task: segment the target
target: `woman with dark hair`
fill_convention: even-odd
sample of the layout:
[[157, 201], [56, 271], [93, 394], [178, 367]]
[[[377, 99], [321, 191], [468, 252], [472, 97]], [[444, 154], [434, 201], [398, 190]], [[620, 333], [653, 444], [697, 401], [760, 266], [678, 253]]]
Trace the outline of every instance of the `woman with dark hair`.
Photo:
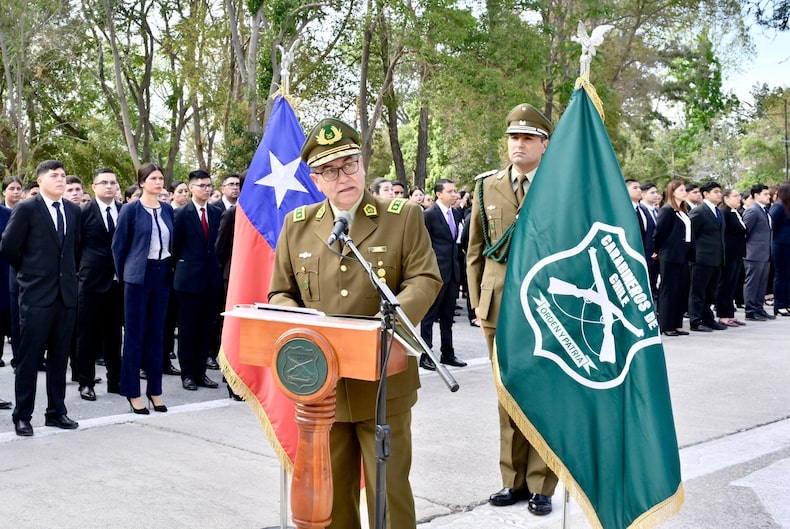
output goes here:
[[414, 202], [422, 206], [424, 199], [425, 195], [424, 191], [421, 187], [417, 186], [413, 186], [409, 191], [408, 196], [410, 201]]
[[689, 266], [692, 237], [691, 222], [688, 216], [686, 204], [687, 192], [683, 183], [678, 180], [673, 180], [667, 186], [665, 192], [665, 204], [659, 209], [654, 234], [654, 249], [658, 257], [660, 269], [660, 281], [658, 301], [658, 313], [660, 329], [665, 336], [676, 336], [690, 334], [682, 329], [683, 315], [687, 308], [689, 291]]
[[777, 199], [769, 211], [772, 222], [773, 235], [772, 250], [772, 256], [774, 267], [774, 315], [790, 316], [790, 182], [782, 182], [777, 191]]
[[138, 170], [138, 184], [142, 192], [140, 199], [121, 208], [112, 245], [112, 250], [118, 277], [124, 284], [125, 330], [121, 371], [120, 391], [128, 400], [133, 412], [137, 414], [149, 414], [140, 391], [140, 369], [144, 368], [147, 375], [147, 396], [155, 411], [166, 413], [167, 409], [162, 400], [163, 335], [168, 303], [171, 265], [171, 236], [173, 228], [173, 209], [169, 204], [159, 201], [158, 197], [164, 186], [164, 177], [161, 168], [151, 163], [145, 163]]
[[21, 179], [16, 176], [9, 176], [2, 182], [2, 190], [4, 198], [3, 205], [11, 209], [23, 198], [23, 185]]
[[134, 184], [125, 189], [124, 195], [124, 203], [130, 203], [139, 200], [142, 192], [139, 185]]
[[176, 180], [172, 182], [169, 189], [172, 196], [172, 200], [171, 204], [174, 209], [181, 207], [188, 203], [189, 199], [189, 190], [187, 185], [185, 182]]
[[742, 200], [739, 191], [732, 189], [726, 189], [723, 194], [723, 203], [719, 206], [725, 226], [724, 243], [724, 266], [719, 280], [716, 304], [716, 311], [719, 323], [732, 327], [745, 325], [745, 323], [735, 318], [735, 298], [739, 283], [738, 279], [743, 269], [743, 259], [746, 254], [746, 226], [739, 212]]

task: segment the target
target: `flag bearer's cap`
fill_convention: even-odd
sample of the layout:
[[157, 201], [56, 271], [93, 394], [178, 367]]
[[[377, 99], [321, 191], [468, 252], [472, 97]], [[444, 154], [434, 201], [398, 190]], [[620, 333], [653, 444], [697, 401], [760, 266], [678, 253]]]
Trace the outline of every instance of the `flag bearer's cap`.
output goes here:
[[550, 137], [554, 128], [553, 124], [541, 112], [531, 105], [527, 104], [520, 104], [513, 109], [508, 115], [506, 120], [507, 128], [506, 133], [511, 134], [520, 133], [525, 134], [540, 135], [546, 138]]
[[311, 167], [318, 167], [339, 158], [361, 153], [361, 140], [358, 132], [345, 122], [334, 118], [324, 118], [313, 128], [307, 136], [301, 151], [301, 158]]

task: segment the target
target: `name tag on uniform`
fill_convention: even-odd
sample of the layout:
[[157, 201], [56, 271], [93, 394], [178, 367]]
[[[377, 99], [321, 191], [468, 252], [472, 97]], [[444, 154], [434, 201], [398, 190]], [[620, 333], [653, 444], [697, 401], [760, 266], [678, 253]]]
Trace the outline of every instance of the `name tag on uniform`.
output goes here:
[[387, 252], [387, 246], [377, 246], [375, 247], [369, 247], [368, 249], [368, 253], [383, 253]]
[[308, 258], [309, 258], [313, 255], [309, 252], [303, 252], [299, 254], [298, 257], [303, 259]]

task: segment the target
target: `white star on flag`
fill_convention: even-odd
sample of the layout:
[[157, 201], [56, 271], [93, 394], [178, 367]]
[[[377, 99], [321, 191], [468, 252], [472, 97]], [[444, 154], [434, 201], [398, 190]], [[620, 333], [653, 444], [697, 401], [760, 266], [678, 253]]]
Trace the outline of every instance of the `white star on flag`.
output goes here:
[[279, 208], [288, 190], [292, 190], [307, 193], [309, 192], [295, 176], [302, 159], [298, 157], [284, 166], [270, 150], [269, 152], [271, 173], [255, 181], [255, 185], [265, 185], [273, 188], [275, 193], [278, 208]]

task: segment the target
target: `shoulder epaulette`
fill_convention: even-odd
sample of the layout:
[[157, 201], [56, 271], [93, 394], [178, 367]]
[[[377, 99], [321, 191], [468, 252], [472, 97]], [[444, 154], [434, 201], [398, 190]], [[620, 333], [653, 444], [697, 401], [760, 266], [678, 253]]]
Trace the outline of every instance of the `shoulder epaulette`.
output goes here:
[[402, 198], [396, 198], [392, 200], [387, 209], [387, 212], [395, 214], [400, 214], [405, 204], [409, 200]]
[[293, 221], [296, 222], [300, 222], [305, 220], [306, 218], [306, 206], [300, 206], [293, 211]]
[[326, 212], [326, 206], [325, 204], [320, 207], [316, 213], [315, 218], [315, 220], [322, 220]]
[[369, 203], [365, 205], [363, 209], [363, 213], [369, 218], [376, 217], [378, 216], [377, 209], [373, 204]]
[[495, 169], [479, 174], [475, 177], [475, 180], [481, 179], [490, 176], [499, 172], [499, 169]]

